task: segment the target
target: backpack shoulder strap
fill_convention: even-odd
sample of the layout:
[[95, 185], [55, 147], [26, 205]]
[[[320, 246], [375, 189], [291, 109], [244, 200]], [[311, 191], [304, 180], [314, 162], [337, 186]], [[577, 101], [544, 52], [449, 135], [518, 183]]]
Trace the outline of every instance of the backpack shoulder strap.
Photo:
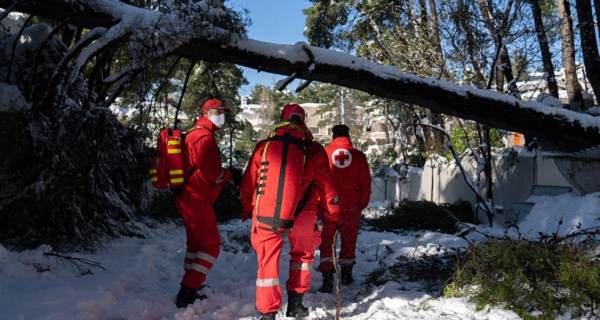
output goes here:
[[280, 141], [285, 143], [289, 143], [293, 144], [297, 146], [301, 149], [304, 154], [305, 158], [307, 156], [306, 145], [304, 140], [297, 137], [294, 137], [290, 135], [287, 131], [284, 135], [278, 135], [269, 137], [264, 140], [267, 141]]

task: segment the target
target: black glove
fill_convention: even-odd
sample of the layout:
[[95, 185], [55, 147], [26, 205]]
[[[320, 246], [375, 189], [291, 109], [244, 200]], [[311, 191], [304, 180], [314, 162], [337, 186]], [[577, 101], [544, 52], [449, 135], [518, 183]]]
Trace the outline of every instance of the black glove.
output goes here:
[[240, 169], [236, 168], [228, 168], [228, 169], [231, 173], [230, 179], [232, 180], [235, 186], [239, 187], [241, 184], [242, 176], [242, 172]]

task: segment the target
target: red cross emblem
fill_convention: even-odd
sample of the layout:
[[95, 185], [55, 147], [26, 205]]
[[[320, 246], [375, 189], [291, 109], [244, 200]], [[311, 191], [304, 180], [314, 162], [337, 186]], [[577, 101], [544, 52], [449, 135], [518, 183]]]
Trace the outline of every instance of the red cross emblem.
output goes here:
[[350, 152], [348, 150], [344, 149], [336, 149], [332, 154], [332, 161], [335, 166], [342, 169], [347, 167], [351, 164], [352, 160], [352, 156]]

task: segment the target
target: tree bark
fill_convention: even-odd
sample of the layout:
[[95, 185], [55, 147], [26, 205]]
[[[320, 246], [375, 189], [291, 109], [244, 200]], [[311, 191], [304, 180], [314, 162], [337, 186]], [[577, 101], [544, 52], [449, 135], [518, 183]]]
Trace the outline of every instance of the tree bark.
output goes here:
[[543, 67], [546, 74], [546, 78], [549, 92], [549, 94], [558, 99], [558, 88], [556, 80], [555, 72], [549, 47], [545, 29], [543, 22], [541, 8], [539, 2], [541, 0], [529, 0], [532, 12], [532, 16], [535, 24], [536, 32], [541, 53]]
[[[600, 1], [598, 0], [592, 0], [594, 1], [594, 5], [596, 17], [596, 21], [600, 21]], [[599, 35], [600, 33], [600, 24], [597, 25], [598, 31]]]
[[570, 4], [568, 0], [557, 0], [558, 15], [561, 21], [562, 51], [565, 84], [568, 96], [569, 104], [572, 110], [577, 111], [581, 111], [583, 108], [583, 102], [582, 89], [577, 78], [577, 73], [575, 61], [575, 53], [573, 27], [573, 23], [571, 19]]
[[580, 38], [586, 74], [595, 94], [600, 94], [600, 57], [597, 43], [591, 4], [590, 0], [576, 0], [576, 6], [579, 23], [579, 27], [581, 34]]
[[434, 46], [437, 52], [437, 64], [440, 69], [440, 80], [450, 80], [451, 78], [446, 67], [445, 66], [445, 62], [441, 45], [438, 16], [437, 13], [437, 8], [434, 0], [429, 0], [431, 18], [432, 38]]
[[481, 51], [477, 44], [474, 34], [475, 33], [467, 18], [470, 14], [468, 5], [462, 1], [460, 1], [458, 11], [462, 11], [462, 14], [457, 16], [457, 20], [455, 22], [457, 28], [462, 30], [465, 36], [467, 49], [467, 53], [474, 68], [474, 75], [471, 80], [472, 84], [479, 88], [485, 88], [485, 77], [483, 73], [483, 65], [478, 61], [482, 60], [476, 54]]

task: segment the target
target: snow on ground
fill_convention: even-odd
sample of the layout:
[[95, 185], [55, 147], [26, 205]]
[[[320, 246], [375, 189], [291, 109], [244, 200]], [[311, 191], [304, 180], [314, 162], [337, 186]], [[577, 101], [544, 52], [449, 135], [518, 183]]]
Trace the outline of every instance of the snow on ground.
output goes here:
[[[42, 255], [50, 249], [45, 247], [19, 253], [10, 251], [0, 245], [0, 319], [180, 319], [254, 319], [258, 314], [254, 305], [255, 283], [257, 266], [255, 255], [248, 243], [249, 224], [238, 220], [220, 225], [223, 240], [222, 251], [206, 282], [211, 287], [203, 289], [209, 298], [182, 309], [176, 309], [174, 301], [183, 272], [182, 265], [185, 239], [183, 227], [175, 223], [166, 223], [152, 229], [145, 229], [145, 238], [122, 238], [113, 241], [96, 254], [70, 254], [72, 256], [100, 263], [102, 268], [87, 266], [92, 273], [84, 275], [70, 262]], [[473, 304], [462, 298], [435, 298], [422, 291], [415, 284], [390, 282], [363, 292], [361, 284], [367, 275], [382, 265], [391, 264], [398, 255], [410, 257], [417, 251], [422, 252], [434, 244], [449, 247], [465, 246], [466, 242], [456, 236], [426, 231], [397, 234], [361, 230], [358, 240], [354, 285], [342, 287], [340, 319], [521, 319], [513, 312], [497, 308], [476, 311]], [[521, 225], [526, 232], [555, 230], [558, 217], [563, 217], [564, 224], [561, 230], [568, 230], [567, 222], [582, 223], [583, 227], [598, 225], [600, 194], [594, 194], [583, 197], [569, 194], [555, 197], [540, 198], [529, 217]], [[305, 298], [305, 305], [311, 309], [311, 319], [335, 319], [335, 295], [316, 292], [322, 278], [319, 272], [313, 272], [313, 287]], [[283, 320], [287, 299], [284, 284], [287, 277], [289, 256], [286, 252], [282, 257], [281, 276], [285, 302], [277, 316]], [[380, 215], [386, 204], [372, 203], [366, 215]], [[503, 234], [503, 229], [478, 227], [483, 232]], [[388, 246], [394, 253], [384, 249], [384, 245]], [[290, 248], [286, 242], [285, 252]]]

